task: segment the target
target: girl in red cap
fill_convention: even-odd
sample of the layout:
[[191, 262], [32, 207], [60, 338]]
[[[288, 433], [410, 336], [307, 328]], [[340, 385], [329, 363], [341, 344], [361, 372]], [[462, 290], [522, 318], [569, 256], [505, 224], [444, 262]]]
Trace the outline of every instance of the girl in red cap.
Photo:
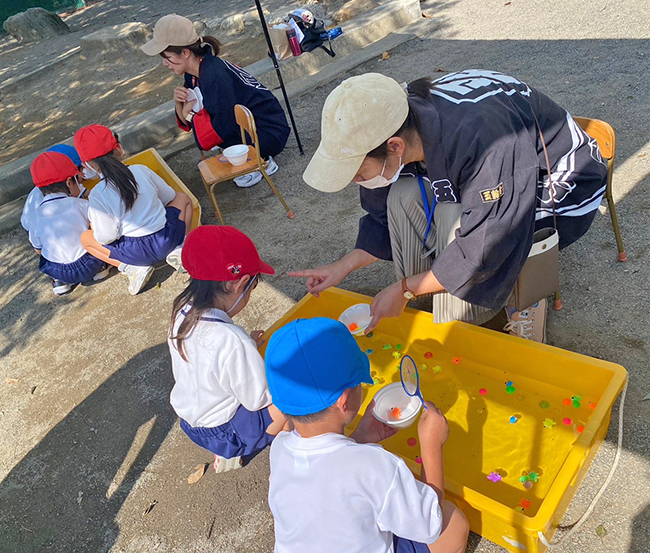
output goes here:
[[182, 262], [191, 278], [188, 286], [173, 302], [172, 327], [168, 338], [175, 384], [170, 397], [171, 405], [181, 419], [181, 427], [193, 442], [215, 454], [214, 471], [222, 472], [243, 466], [269, 444], [286, 423], [285, 417], [272, 404], [266, 380], [264, 361], [257, 349], [264, 341], [260, 330], [250, 334], [232, 321], [232, 317], [244, 309], [262, 274], [274, 274], [274, 269], [262, 261], [252, 241], [236, 228], [227, 226], [203, 226], [195, 229], [188, 235], [182, 253]]
[[[267, 173], [272, 176], [279, 168], [272, 158], [284, 150], [290, 131], [284, 112], [277, 98], [251, 75], [239, 67], [219, 57], [220, 43], [213, 37], [199, 37], [189, 19], [172, 13], [159, 19], [154, 27], [153, 38], [141, 48], [149, 56], [159, 55], [163, 58], [162, 63], [176, 75], [184, 77], [184, 86], [174, 89], [175, 108], [178, 126], [188, 132], [193, 131], [198, 147], [206, 151], [219, 147], [224, 148], [241, 143], [241, 131], [235, 119], [234, 108], [236, 104], [244, 104], [253, 114], [256, 124], [261, 156], [268, 161]], [[234, 179], [236, 184], [243, 188], [253, 186], [262, 180], [261, 172], [254, 172]]]
[[51, 277], [54, 294], [61, 295], [70, 291], [79, 283], [94, 280], [100, 280], [108, 276], [109, 268], [99, 259], [86, 252], [80, 243], [80, 237], [89, 227], [88, 211], [89, 203], [77, 197], [79, 193], [78, 168], [68, 156], [55, 151], [47, 151], [36, 157], [30, 168], [34, 184], [41, 193], [43, 198], [28, 229], [30, 242], [40, 255], [39, 270]]
[[178, 270], [182, 270], [180, 254], [185, 235], [189, 230], [192, 218], [192, 206], [190, 198], [182, 193], [177, 193], [160, 177], [148, 167], [141, 165], [126, 166], [121, 161], [123, 151], [114, 134], [106, 127], [99, 125], [91, 125], [78, 130], [74, 137], [74, 144], [85, 167], [100, 174], [101, 180], [90, 192], [88, 214], [92, 229], [82, 235], [82, 244], [86, 250], [96, 257], [114, 266], [129, 278], [129, 292], [134, 296], [145, 286], [153, 271], [153, 265], [164, 260]]

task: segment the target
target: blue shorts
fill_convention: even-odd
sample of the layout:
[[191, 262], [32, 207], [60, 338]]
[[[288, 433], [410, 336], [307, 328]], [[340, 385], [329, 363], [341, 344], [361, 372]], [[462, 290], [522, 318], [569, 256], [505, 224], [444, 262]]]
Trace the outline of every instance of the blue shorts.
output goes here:
[[179, 219], [180, 209], [173, 207], [166, 207], [166, 225], [160, 230], [149, 235], [137, 237], [122, 236], [117, 240], [105, 246], [110, 252], [110, 258], [129, 265], [140, 266], [151, 266], [165, 259], [168, 254], [184, 241], [185, 233], [185, 222]]
[[395, 553], [429, 553], [429, 549], [427, 545], [422, 543], [416, 542], [403, 538], [393, 535], [393, 545]]
[[90, 281], [103, 265], [102, 261], [94, 257], [86, 252], [82, 257], [71, 263], [57, 263], [49, 261], [41, 255], [39, 263], [39, 270], [44, 273], [53, 278], [67, 284], [77, 284]]
[[252, 413], [242, 406], [240, 406], [231, 420], [224, 424], [213, 428], [197, 427], [192, 427], [185, 420], [181, 419], [181, 428], [194, 443], [216, 454], [226, 458], [231, 458], [241, 456], [244, 465], [270, 444], [275, 437], [265, 431], [272, 422], [272, 419], [267, 408]]

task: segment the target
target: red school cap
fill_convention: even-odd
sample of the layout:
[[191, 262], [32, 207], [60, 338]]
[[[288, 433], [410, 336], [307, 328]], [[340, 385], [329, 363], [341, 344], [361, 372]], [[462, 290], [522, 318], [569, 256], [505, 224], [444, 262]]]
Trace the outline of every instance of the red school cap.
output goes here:
[[234, 227], [230, 226], [203, 225], [196, 228], [187, 235], [182, 250], [182, 265], [193, 279], [208, 281], [229, 281], [236, 280], [245, 275], [253, 276], [260, 273], [272, 275], [276, 273], [271, 266], [262, 261], [254, 244], [248, 236]]
[[70, 177], [77, 175], [79, 170], [68, 156], [57, 152], [48, 151], [41, 154], [35, 158], [30, 167], [32, 179], [36, 187], [44, 187], [52, 184], [66, 181]]
[[114, 135], [110, 129], [102, 125], [95, 124], [80, 128], [74, 135], [74, 146], [83, 162], [87, 162], [110, 153], [119, 145]]

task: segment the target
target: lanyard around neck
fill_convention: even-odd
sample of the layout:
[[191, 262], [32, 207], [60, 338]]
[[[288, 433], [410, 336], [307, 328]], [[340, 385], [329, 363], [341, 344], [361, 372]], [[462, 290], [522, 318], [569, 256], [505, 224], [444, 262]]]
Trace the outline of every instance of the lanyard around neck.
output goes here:
[[427, 225], [424, 238], [422, 243], [423, 245], [423, 249], [426, 250], [427, 248], [426, 244], [427, 240], [432, 224], [434, 212], [437, 201], [435, 192], [430, 206], [428, 198], [422, 175], [418, 175], [418, 180], [420, 188], [423, 201], [423, 205], [427, 219]]

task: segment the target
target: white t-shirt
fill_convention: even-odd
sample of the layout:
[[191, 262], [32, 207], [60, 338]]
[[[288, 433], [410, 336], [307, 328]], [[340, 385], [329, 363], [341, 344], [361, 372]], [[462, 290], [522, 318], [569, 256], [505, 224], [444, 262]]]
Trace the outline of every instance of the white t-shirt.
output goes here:
[[[272, 403], [266, 379], [264, 361], [257, 349], [254, 340], [223, 311], [215, 308], [207, 311], [184, 342], [187, 361], [182, 358], [172, 341], [168, 339], [175, 383], [170, 396], [171, 404], [178, 416], [194, 427], [215, 427], [230, 421], [241, 404], [249, 411], [259, 411]], [[174, 335], [189, 307], [188, 305], [179, 314], [173, 326]]]
[[275, 553], [385, 553], [393, 551], [393, 535], [428, 544], [433, 542], [439, 537], [442, 527], [442, 516], [437, 494], [431, 487], [417, 480], [400, 458], [374, 444], [358, 444], [352, 439], [339, 434], [326, 434], [311, 438], [303, 438], [295, 432], [281, 432], [272, 443], [270, 453], [270, 479], [269, 502], [275, 521]]
[[104, 178], [91, 190], [89, 197], [90, 208], [89, 215], [95, 238], [100, 244], [110, 244], [122, 236], [140, 237], [152, 234], [162, 229], [166, 223], [165, 206], [174, 199], [176, 193], [163, 179], [146, 166], [140, 165], [131, 165], [129, 167], [138, 185], [138, 194], [132, 209], [126, 212], [124, 205], [118, 192], [108, 184]]
[[81, 233], [89, 229], [88, 209], [89, 205], [87, 201], [60, 193], [43, 196], [40, 206], [36, 209], [36, 216], [29, 231], [29, 239], [35, 249], [41, 250], [41, 255], [49, 261], [59, 263], [71, 263], [83, 256], [86, 252], [80, 242]]
[[36, 219], [36, 212], [44, 198], [40, 189], [36, 187], [34, 187], [27, 197], [25, 202], [20, 221], [23, 228], [29, 232]]

